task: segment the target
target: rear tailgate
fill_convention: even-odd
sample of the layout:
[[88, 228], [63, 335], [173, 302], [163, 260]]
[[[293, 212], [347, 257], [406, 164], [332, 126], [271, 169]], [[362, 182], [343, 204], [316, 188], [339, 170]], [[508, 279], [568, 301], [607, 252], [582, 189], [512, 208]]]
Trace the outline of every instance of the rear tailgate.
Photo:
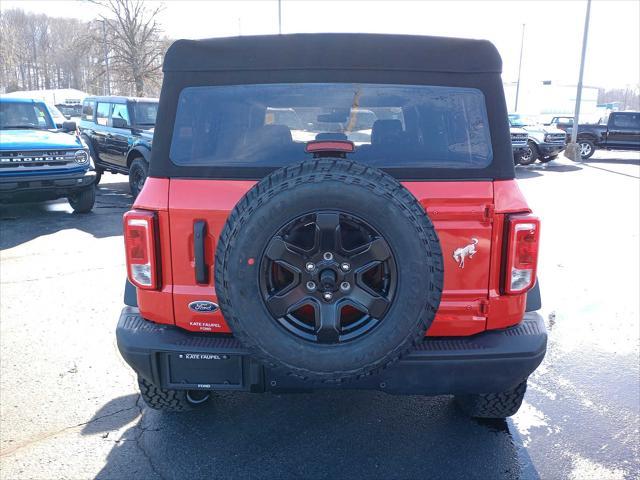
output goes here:
[[[443, 297], [437, 316], [428, 334], [432, 336], [453, 336], [468, 335], [482, 331], [486, 328], [493, 215], [493, 182], [477, 182], [409, 182], [403, 183], [419, 200], [434, 223], [439, 235], [445, 261], [445, 277]], [[231, 332], [220, 312], [204, 312], [188, 307], [194, 301], [207, 301], [217, 303], [213, 275], [213, 262], [217, 239], [231, 210], [240, 199], [256, 182], [249, 181], [170, 179], [169, 210], [171, 238], [171, 257], [176, 325], [192, 331]], [[207, 274], [205, 282], [197, 283], [195, 268], [194, 230], [197, 222], [204, 225], [204, 249]], [[453, 255], [456, 249], [462, 249], [474, 244], [475, 253], [466, 252], [463, 268]]]
[[[239, 200], [256, 182], [252, 181], [195, 180], [170, 179], [169, 208], [171, 239], [171, 252], [173, 275], [174, 312], [177, 326], [193, 331], [224, 332], [231, 332], [220, 311], [212, 313], [195, 310], [189, 307], [190, 303], [197, 301], [207, 301], [217, 303], [213, 274], [213, 263], [217, 241], [229, 214]], [[197, 222], [204, 222], [204, 258], [207, 272], [206, 281], [202, 283], [196, 282], [194, 239], [194, 230]]]
[[[410, 190], [423, 206], [436, 227], [441, 244], [445, 267], [444, 288], [441, 303], [434, 322], [428, 332], [428, 336], [455, 336], [470, 335], [485, 330], [488, 310], [489, 275], [491, 262], [493, 215], [493, 185], [490, 181], [472, 182], [405, 182], [404, 186]], [[459, 254], [454, 258], [457, 249]], [[464, 265], [461, 260], [464, 255]]]

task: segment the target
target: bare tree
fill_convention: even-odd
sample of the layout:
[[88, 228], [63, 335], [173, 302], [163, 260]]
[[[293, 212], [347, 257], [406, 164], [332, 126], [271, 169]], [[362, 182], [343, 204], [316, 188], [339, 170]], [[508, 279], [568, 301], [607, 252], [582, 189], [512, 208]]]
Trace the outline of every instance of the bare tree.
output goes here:
[[630, 86], [625, 88], [609, 89], [610, 90], [601, 89], [599, 90], [598, 103], [605, 103], [618, 102], [620, 110], [640, 110], [640, 85]]
[[96, 4], [102, 6], [108, 12], [100, 16], [107, 26], [107, 39], [111, 65], [120, 78], [131, 83], [134, 87], [136, 96], [144, 96], [148, 91], [148, 84], [157, 84], [160, 73], [162, 57], [165, 51], [165, 46], [160, 36], [161, 31], [157, 21], [157, 17], [164, 7], [162, 5], [153, 9], [147, 9], [142, 0], [90, 0]]
[[9, 91], [43, 88], [79, 88], [89, 91], [95, 91], [94, 85], [99, 84], [102, 70], [96, 58], [96, 52], [102, 43], [97, 43], [89, 24], [73, 19], [53, 18], [42, 15], [30, 14], [18, 9], [0, 10], [0, 90]]
[[[77, 88], [93, 94], [102, 93], [106, 78], [102, 22], [84, 22], [74, 19], [48, 17], [41, 14], [27, 13], [20, 9], [0, 9], [0, 91], [28, 90], [42, 88]], [[158, 96], [162, 78], [161, 60], [170, 42], [166, 37], [160, 37], [160, 29], [156, 20], [159, 9], [148, 11], [140, 0], [99, 0], [99, 4], [104, 6], [105, 22], [110, 63], [111, 90], [114, 94]]]

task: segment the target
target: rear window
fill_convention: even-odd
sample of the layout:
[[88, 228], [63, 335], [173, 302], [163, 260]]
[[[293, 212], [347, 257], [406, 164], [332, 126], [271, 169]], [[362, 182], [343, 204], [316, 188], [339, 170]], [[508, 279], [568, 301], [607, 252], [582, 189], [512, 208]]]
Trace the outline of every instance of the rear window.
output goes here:
[[157, 117], [158, 103], [156, 102], [136, 102], [131, 105], [133, 112], [133, 116], [135, 125], [149, 127], [155, 126], [156, 118]]
[[172, 163], [183, 166], [256, 167], [278, 167], [308, 158], [304, 151], [306, 142], [318, 139], [341, 139], [353, 141], [357, 148], [349, 158], [380, 167], [483, 168], [489, 165], [493, 158], [484, 95], [478, 89], [429, 86], [332, 83], [328, 84], [272, 84], [194, 87], [185, 88], [180, 94], [174, 127], [170, 152]]

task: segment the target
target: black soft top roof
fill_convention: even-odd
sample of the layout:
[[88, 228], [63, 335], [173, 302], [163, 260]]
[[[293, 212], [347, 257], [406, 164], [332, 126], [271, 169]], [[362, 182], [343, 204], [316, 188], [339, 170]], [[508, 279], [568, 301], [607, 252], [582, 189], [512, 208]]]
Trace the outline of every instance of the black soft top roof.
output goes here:
[[316, 70], [339, 69], [393, 70], [453, 73], [501, 73], [502, 63], [499, 53], [490, 41], [427, 36], [339, 33], [324, 33], [320, 34], [305, 34], [250, 36], [196, 40], [179, 40], [173, 43], [165, 56], [163, 72], [191, 72], [257, 70]]
[[346, 83], [441, 86], [477, 89], [484, 95], [491, 134], [493, 162], [484, 168], [434, 168], [427, 164], [419, 168], [388, 167], [384, 170], [402, 180], [435, 180], [514, 179], [514, 165], [505, 98], [501, 78], [502, 61], [496, 48], [489, 41], [424, 36], [320, 33], [222, 38], [199, 40], [177, 40], [166, 53], [163, 69], [165, 73], [156, 124], [149, 174], [156, 177], [230, 179], [261, 179], [276, 168], [267, 166], [241, 167], [179, 165], [172, 162], [170, 154], [173, 131], [181, 94], [187, 88], [232, 85], [318, 83]]

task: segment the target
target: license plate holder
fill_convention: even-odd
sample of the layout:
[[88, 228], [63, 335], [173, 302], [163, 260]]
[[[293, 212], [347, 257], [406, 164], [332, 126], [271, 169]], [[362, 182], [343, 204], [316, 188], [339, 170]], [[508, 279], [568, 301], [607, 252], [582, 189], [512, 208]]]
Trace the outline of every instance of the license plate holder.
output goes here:
[[225, 354], [207, 353], [180, 352], [165, 354], [165, 359], [167, 384], [169, 388], [174, 387], [194, 389], [238, 389], [243, 387], [243, 367], [242, 356]]

